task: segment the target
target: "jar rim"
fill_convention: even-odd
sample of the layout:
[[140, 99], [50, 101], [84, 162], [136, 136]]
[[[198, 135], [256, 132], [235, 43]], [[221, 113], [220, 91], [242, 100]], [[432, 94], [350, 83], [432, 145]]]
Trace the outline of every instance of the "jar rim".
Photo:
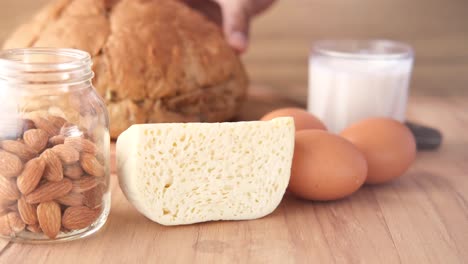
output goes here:
[[[87, 65], [91, 65], [91, 57], [89, 53], [81, 50], [68, 48], [53, 48], [40, 47], [36, 48], [25, 48], [11, 49], [0, 51], [0, 67], [3, 66], [22, 69], [25, 70], [29, 69], [41, 71], [54, 69], [61, 70], [70, 70]], [[32, 55], [55, 56], [65, 59], [68, 58], [68, 60], [56, 62], [40, 61], [33, 61], [35, 62], [21, 60], [21, 59]]]
[[39, 47], [37, 48], [26, 48], [12, 49], [0, 51], [0, 82], [8, 82], [18, 84], [24, 87], [38, 85], [44, 86], [51, 85], [78, 84], [89, 81], [95, 76], [91, 68], [92, 62], [90, 54], [82, 50], [67, 48], [51, 48]]
[[380, 39], [359, 40], [353, 39], [344, 39], [340, 40], [321, 40], [316, 42], [313, 46], [312, 51], [317, 54], [324, 56], [343, 59], [364, 60], [396, 60], [412, 58], [414, 53], [412, 47], [405, 43], [390, 40]]

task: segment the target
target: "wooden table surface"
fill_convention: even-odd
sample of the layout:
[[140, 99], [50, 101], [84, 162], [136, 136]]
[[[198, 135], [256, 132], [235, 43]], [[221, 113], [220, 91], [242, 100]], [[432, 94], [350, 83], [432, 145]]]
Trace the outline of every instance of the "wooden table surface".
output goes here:
[[[112, 207], [108, 222], [100, 232], [90, 238], [62, 244], [48, 245], [17, 244], [0, 240], [0, 263], [251, 263], [468, 263], [468, 135], [465, 130], [468, 124], [467, 98], [461, 97], [414, 97], [410, 99], [409, 119], [441, 129], [444, 135], [444, 143], [438, 151], [419, 153], [416, 162], [404, 176], [389, 184], [378, 186], [366, 186], [347, 199], [333, 202], [306, 202], [287, 196], [276, 211], [265, 218], [251, 221], [214, 222], [175, 227], [165, 227], [152, 222], [137, 212], [127, 201], [118, 187], [116, 175], [112, 175]], [[275, 107], [289, 105], [293, 103], [264, 91], [255, 90], [244, 108], [241, 119], [254, 119]]]

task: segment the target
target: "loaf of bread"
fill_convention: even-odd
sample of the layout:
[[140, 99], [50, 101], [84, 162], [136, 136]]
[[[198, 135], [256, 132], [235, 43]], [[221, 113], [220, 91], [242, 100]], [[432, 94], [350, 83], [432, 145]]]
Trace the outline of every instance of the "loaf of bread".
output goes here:
[[268, 121], [261, 121], [226, 123], [184, 123], [134, 125], [120, 135], [117, 142], [117, 163], [120, 186], [128, 200], [143, 214], [155, 222], [165, 225], [178, 225], [217, 220], [242, 220], [259, 218], [271, 213], [279, 204], [288, 185], [294, 148], [294, 120], [288, 117], [282, 117]]
[[91, 54], [94, 64], [93, 69], [95, 73], [94, 84], [101, 96], [105, 99], [110, 115], [111, 137], [115, 138], [131, 124], [169, 122], [217, 122], [229, 120], [235, 116], [246, 94], [247, 78], [241, 61], [225, 40], [219, 27], [194, 10], [177, 0], [55, 0], [41, 11], [36, 17], [19, 28], [5, 43], [3, 48], [48, 47], [75, 48], [87, 51]]

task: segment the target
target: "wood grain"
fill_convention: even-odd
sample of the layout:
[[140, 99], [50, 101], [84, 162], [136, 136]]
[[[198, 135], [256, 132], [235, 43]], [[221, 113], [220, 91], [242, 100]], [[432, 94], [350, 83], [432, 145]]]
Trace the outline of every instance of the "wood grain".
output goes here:
[[[15, 244], [0, 240], [0, 263], [146, 263], [150, 262], [177, 263], [466, 263], [468, 259], [468, 184], [466, 178], [468, 170], [468, 137], [464, 129], [468, 123], [467, 97], [413, 97], [410, 102], [409, 115], [411, 120], [438, 128], [444, 133], [444, 143], [438, 151], [419, 153], [416, 162], [404, 176], [388, 184], [377, 186], [366, 186], [349, 198], [333, 202], [306, 202], [287, 195], [276, 211], [266, 218], [250, 221], [215, 222], [175, 227], [165, 227], [150, 221], [136, 211], [127, 201], [118, 187], [116, 176], [112, 174], [112, 207], [108, 222], [99, 233], [87, 239], [56, 245], [41, 245]], [[254, 119], [279, 105], [290, 106], [297, 104], [257, 88], [250, 98], [240, 118], [244, 120]]]
[[[464, 0], [349, 0], [345, 1], [335, 0], [280, 0], [267, 12], [254, 21], [251, 34], [251, 50], [243, 57], [253, 83], [267, 86], [286, 97], [290, 97], [290, 91], [299, 87], [304, 88], [307, 84], [307, 59], [312, 43], [320, 39], [355, 38], [359, 39], [380, 38], [393, 39], [406, 42], [415, 47], [416, 59], [411, 89], [412, 94], [421, 95], [468, 95], [468, 23], [467, 19], [468, 9], [468, 1]], [[0, 5], [0, 44], [11, 31], [22, 22], [30, 18], [35, 11], [50, 0], [1, 0]], [[293, 97], [305, 103], [304, 96]]]

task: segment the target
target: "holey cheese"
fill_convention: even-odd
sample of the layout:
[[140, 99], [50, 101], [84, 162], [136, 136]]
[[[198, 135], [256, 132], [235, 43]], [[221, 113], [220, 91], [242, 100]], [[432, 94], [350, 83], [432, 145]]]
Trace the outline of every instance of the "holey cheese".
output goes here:
[[117, 160], [120, 185], [128, 200], [143, 214], [152, 220], [164, 225], [178, 225], [217, 220], [242, 220], [259, 218], [271, 213], [279, 204], [284, 194], [289, 181], [294, 145], [294, 122], [292, 118], [284, 117], [266, 121], [241, 122], [229, 123], [170, 123], [133, 125], [119, 136], [117, 143]]

